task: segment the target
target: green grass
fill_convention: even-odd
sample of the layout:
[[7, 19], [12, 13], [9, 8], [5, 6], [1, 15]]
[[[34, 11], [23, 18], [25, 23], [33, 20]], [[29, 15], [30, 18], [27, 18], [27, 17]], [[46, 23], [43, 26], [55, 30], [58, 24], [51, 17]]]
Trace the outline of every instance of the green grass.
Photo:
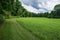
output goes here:
[[6, 19], [6, 20], [2, 26], [0, 26], [0, 40], [60, 40], [60, 19], [55, 19], [41, 18], [14, 18], [10, 19]]

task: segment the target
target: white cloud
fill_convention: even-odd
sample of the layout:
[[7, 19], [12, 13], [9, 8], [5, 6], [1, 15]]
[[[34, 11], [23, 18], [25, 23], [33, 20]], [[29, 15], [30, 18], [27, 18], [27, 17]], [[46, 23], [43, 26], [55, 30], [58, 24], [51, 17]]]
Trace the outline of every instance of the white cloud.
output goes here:
[[[20, 0], [24, 8], [25, 8], [29, 11], [38, 13], [39, 12], [47, 12], [45, 11], [49, 10], [53, 10], [55, 5], [60, 4], [60, 0]], [[35, 9], [38, 8], [40, 9]], [[48, 9], [46, 10], [44, 9]]]
[[34, 13], [38, 13], [39, 11], [33, 7], [29, 5], [30, 6], [27, 6], [23, 4], [22, 7], [23, 5], [26, 10], [27, 8], [27, 11], [34, 12]]

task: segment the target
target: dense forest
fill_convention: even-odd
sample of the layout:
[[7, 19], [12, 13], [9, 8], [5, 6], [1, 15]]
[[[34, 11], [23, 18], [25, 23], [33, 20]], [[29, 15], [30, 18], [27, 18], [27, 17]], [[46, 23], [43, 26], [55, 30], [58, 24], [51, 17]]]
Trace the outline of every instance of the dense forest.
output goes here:
[[18, 0], [0, 0], [0, 23], [1, 23], [7, 18], [11, 18], [9, 17], [13, 16], [26, 17], [42, 17], [55, 18], [60, 18], [60, 4], [56, 5], [53, 10], [49, 13], [50, 12], [41, 13], [37, 13], [37, 14], [32, 12], [28, 12], [24, 7], [23, 8], [21, 2]]

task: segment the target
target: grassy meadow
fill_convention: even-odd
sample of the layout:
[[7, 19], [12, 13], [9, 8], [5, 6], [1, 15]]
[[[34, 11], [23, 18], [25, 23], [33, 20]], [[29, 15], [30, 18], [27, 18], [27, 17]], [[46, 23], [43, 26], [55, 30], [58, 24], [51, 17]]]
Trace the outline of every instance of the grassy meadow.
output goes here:
[[42, 18], [13, 18], [9, 19], [6, 19], [6, 20], [3, 25], [0, 26], [0, 40], [60, 40], [60, 19], [56, 19]]

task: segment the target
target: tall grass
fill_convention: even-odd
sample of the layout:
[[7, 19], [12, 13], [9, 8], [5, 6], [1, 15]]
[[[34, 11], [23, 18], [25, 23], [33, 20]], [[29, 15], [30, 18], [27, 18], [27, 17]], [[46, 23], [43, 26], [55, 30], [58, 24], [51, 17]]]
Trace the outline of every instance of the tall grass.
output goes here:
[[41, 18], [30, 18], [26, 17], [28, 18], [18, 18], [6, 19], [6, 20], [2, 26], [0, 28], [0, 40], [60, 40], [60, 19], [55, 19]]

